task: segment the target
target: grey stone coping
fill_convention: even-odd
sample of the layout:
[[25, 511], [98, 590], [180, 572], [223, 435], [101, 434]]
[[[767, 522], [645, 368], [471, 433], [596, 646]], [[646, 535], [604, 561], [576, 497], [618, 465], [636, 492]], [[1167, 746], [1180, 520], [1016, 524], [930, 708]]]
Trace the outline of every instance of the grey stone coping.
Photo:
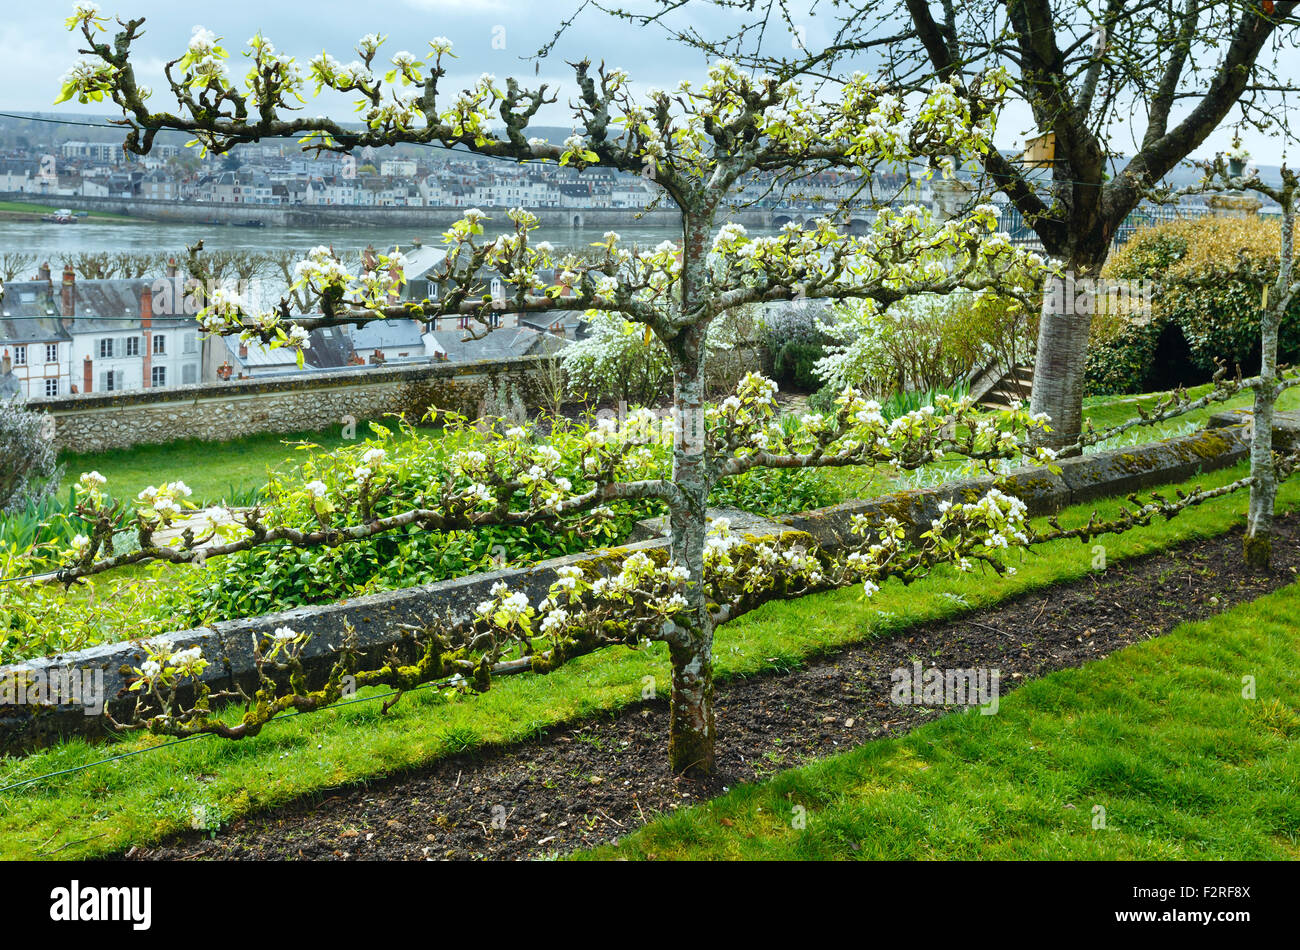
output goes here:
[[[602, 572], [633, 551], [667, 547], [654, 521], [638, 526], [640, 539], [618, 548], [603, 548], [545, 561], [531, 567], [488, 572], [330, 604], [305, 607], [159, 636], [179, 650], [198, 645], [210, 664], [202, 679], [215, 691], [239, 684], [248, 689], [256, 686], [253, 641], [284, 626], [313, 636], [304, 652], [309, 682], [320, 683], [332, 668], [346, 623], [354, 629], [362, 668], [378, 667], [394, 648], [408, 661], [417, 655], [414, 637], [401, 625], [462, 624], [498, 580], [526, 593], [534, 603], [544, 597], [561, 566], [577, 564]], [[1230, 466], [1248, 455], [1246, 429], [1239, 425], [1214, 427], [1185, 437], [1062, 460], [1060, 476], [1045, 469], [1023, 469], [1010, 475], [1010, 492], [1019, 495], [1035, 515], [1052, 513], [1072, 504], [1190, 477], [1197, 473]], [[732, 510], [714, 512], [731, 518], [733, 531], [742, 535], [767, 535], [795, 530], [806, 532], [831, 551], [851, 542], [853, 515], [864, 514], [878, 521], [897, 516], [913, 537], [929, 527], [941, 502], [975, 500], [994, 484], [992, 476], [946, 483], [936, 488], [906, 491], [771, 519]], [[108, 708], [119, 719], [127, 716], [135, 701], [128, 689], [130, 668], [139, 666], [146, 655], [138, 641], [125, 641], [0, 667], [0, 685], [26, 673], [50, 677], [99, 672]], [[0, 705], [0, 752], [9, 754], [46, 745], [66, 736], [103, 737], [107, 732], [104, 718], [77, 702], [58, 705]]]
[[543, 361], [541, 356], [526, 356], [505, 360], [485, 360], [345, 369], [326, 372], [306, 372], [290, 376], [260, 377], [224, 382], [208, 382], [169, 387], [30, 398], [26, 404], [27, 409], [58, 414], [105, 408], [117, 408], [176, 403], [190, 404], [205, 399], [227, 399], [237, 396], [257, 396], [274, 392], [294, 392], [353, 387], [370, 387], [393, 383], [417, 383], [428, 380], [443, 380], [461, 377], [530, 372]]
[[[1275, 411], [1273, 433], [1273, 442], [1275, 451], [1287, 453], [1293, 452], [1300, 448], [1300, 410]], [[1220, 428], [1246, 425], [1248, 432], [1252, 421], [1252, 412], [1248, 409], [1235, 409], [1218, 412], [1210, 418], [1209, 427]]]

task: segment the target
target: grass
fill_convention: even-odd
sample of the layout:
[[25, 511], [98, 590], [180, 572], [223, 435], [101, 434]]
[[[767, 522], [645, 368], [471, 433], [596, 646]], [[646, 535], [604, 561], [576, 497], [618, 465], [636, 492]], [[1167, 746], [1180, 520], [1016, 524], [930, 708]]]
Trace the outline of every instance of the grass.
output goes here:
[[[952, 714], [897, 739], [876, 741], [659, 819], [615, 845], [596, 849], [588, 858], [793, 860], [878, 859], [1038, 860], [1053, 859], [1300, 859], [1300, 670], [1295, 663], [1300, 646], [1300, 586], [1293, 585], [1206, 621], [1182, 625], [1170, 635], [1119, 651], [1104, 660], [1049, 675], [1003, 697], [997, 715]], [[1254, 697], [1244, 696], [1243, 676], [1254, 677]]]
[[[1155, 426], [1137, 428], [1119, 437], [1125, 444], [1145, 442], [1179, 433], [1190, 425], [1202, 425], [1214, 414], [1230, 409], [1249, 408], [1253, 400], [1253, 393], [1245, 392], [1212, 407], [1199, 409]], [[1165, 393], [1154, 393], [1135, 396], [1118, 396], [1090, 397], [1084, 401], [1084, 417], [1090, 419], [1099, 431], [1126, 421], [1136, 415], [1138, 406], [1150, 410]], [[1280, 411], [1300, 408], [1300, 386], [1288, 390], [1279, 398], [1277, 407]], [[1206, 395], [1213, 387], [1209, 384], [1188, 388], [1188, 395], [1193, 399]], [[1108, 443], [1104, 448], [1113, 446]]]
[[[83, 472], [97, 470], [108, 479], [107, 488], [116, 497], [133, 498], [146, 486], [179, 479], [184, 480], [194, 493], [190, 500], [201, 507], [227, 503], [238, 504], [266, 484], [270, 472], [284, 467], [298, 452], [295, 444], [310, 443], [328, 451], [356, 442], [345, 438], [341, 423], [326, 430], [288, 434], [259, 434], [220, 443], [186, 440], [159, 445], [143, 445], [91, 454], [63, 453], [59, 459], [64, 468], [64, 480], [59, 492], [64, 496]], [[357, 423], [356, 437], [363, 438], [370, 434], [365, 422]]]
[[[328, 451], [347, 444], [340, 425], [327, 430], [289, 434], [260, 434], [220, 443], [189, 440], [88, 454], [64, 454], [59, 458], [65, 469], [61, 497], [81, 473], [95, 469], [109, 479], [108, 487], [115, 497], [134, 497], [144, 487], [180, 478], [195, 491], [191, 500], [200, 506], [240, 502], [265, 484], [269, 472], [282, 467], [295, 453], [294, 443], [311, 442]], [[936, 483], [958, 465], [954, 463], [928, 467], [923, 472], [894, 476], [883, 470], [855, 467], [831, 470], [828, 476], [837, 480], [844, 498], [872, 496], [894, 490]], [[1084, 412], [1100, 430], [1134, 416], [1136, 401], [1149, 408], [1163, 394], [1149, 394], [1137, 397], [1105, 397], [1088, 399]], [[1190, 427], [1202, 425], [1214, 411], [1248, 405], [1249, 395], [1240, 395], [1222, 406], [1201, 410], [1170, 422], [1135, 430], [1122, 437], [1126, 443], [1150, 441], [1186, 432]], [[1288, 391], [1279, 402], [1279, 409], [1300, 408], [1300, 388]], [[1210, 390], [1208, 384], [1190, 391], [1195, 398]], [[358, 435], [369, 433], [364, 423], [358, 425]]]
[[[929, 487], [960, 474], [962, 460], [948, 460], [935, 463], [915, 472], [894, 475], [885, 470], [860, 467], [835, 468], [831, 474], [846, 497], [869, 497], [903, 489]], [[1250, 407], [1253, 397], [1252, 393], [1242, 393], [1223, 403], [1200, 409], [1158, 424], [1138, 427], [1093, 447], [1087, 451], [1100, 451], [1190, 434], [1205, 425], [1212, 415], [1229, 409]], [[1083, 416], [1092, 421], [1098, 433], [1137, 416], [1137, 406], [1150, 410], [1166, 393], [1150, 393], [1133, 396], [1113, 396], [1091, 397], [1084, 401]], [[1277, 408], [1282, 411], [1300, 408], [1300, 386], [1287, 391], [1279, 398]], [[1205, 384], [1188, 389], [1189, 398], [1196, 399], [1210, 392], [1213, 386]]]
[[[667, 677], [666, 650], [660, 644], [644, 652], [617, 648], [582, 658], [548, 676], [523, 676], [501, 680], [486, 695], [448, 700], [427, 692], [409, 695], [385, 717], [376, 702], [364, 702], [271, 724], [261, 736], [235, 743], [205, 738], [0, 792], [0, 856], [80, 858], [109, 854], [189, 827], [196, 808], [226, 820], [333, 786], [418, 766], [464, 748], [523, 740], [561, 722], [621, 707], [639, 699], [642, 676]], [[999, 581], [942, 570], [908, 588], [890, 583], [868, 603], [852, 588], [789, 602], [771, 604], [720, 629], [716, 648], [718, 676], [729, 677], [796, 665], [809, 656], [865, 639], [891, 635], [914, 624], [954, 616], [966, 604], [975, 609], [1044, 585], [1081, 578], [1092, 569], [1089, 547], [1061, 542], [1039, 548], [1012, 577]], [[1187, 539], [1219, 534], [1240, 523], [1245, 496], [1228, 496], [1169, 522], [1105, 541], [1109, 561], [1156, 552]], [[147, 735], [109, 746], [72, 741], [31, 755], [0, 761], [0, 786], [97, 762], [107, 755], [149, 748], [160, 741]], [[1209, 487], [1241, 476], [1244, 466], [1194, 480]], [[1279, 505], [1289, 508], [1300, 502], [1300, 485], [1283, 485]], [[1083, 505], [1062, 515], [1064, 524], [1083, 522], [1092, 509]], [[1118, 505], [1109, 501], [1097, 506], [1105, 515]]]

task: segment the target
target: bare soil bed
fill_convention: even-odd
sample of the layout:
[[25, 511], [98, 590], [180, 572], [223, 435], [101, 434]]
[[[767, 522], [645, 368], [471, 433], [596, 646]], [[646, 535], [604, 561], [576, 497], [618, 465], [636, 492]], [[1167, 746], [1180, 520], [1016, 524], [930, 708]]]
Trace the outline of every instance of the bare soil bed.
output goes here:
[[425, 768], [330, 791], [239, 820], [212, 839], [188, 833], [151, 847], [134, 847], [123, 856], [135, 860], [216, 859], [521, 859], [549, 857], [617, 839], [659, 814], [705, 800], [730, 787], [883, 737], [900, 735], [947, 710], [891, 703], [891, 671], [920, 659], [927, 667], [1000, 669], [1002, 694], [1028, 679], [1104, 657], [1117, 649], [1167, 633], [1182, 622], [1207, 617], [1292, 583], [1300, 566], [1300, 516], [1280, 517], [1272, 572], [1255, 575], [1242, 564], [1240, 530], [1111, 567], [1104, 573], [1045, 589], [950, 621], [919, 625], [887, 639], [872, 640], [808, 661], [802, 668], [719, 682], [716, 692], [719, 770], [708, 782], [674, 778], [666, 768], [667, 704], [664, 698], [553, 729], [541, 739], [449, 757]]

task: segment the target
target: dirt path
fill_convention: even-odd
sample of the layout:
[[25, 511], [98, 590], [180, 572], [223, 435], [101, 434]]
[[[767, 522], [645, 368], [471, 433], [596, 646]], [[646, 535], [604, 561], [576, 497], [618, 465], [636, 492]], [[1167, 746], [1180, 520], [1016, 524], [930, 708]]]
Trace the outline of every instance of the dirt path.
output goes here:
[[733, 680], [718, 685], [719, 776], [707, 784], [675, 779], [666, 771], [667, 705], [661, 700], [553, 730], [543, 738], [507, 747], [456, 756], [412, 772], [326, 793], [238, 821], [212, 841], [188, 834], [153, 848], [133, 848], [126, 856], [135, 859], [411, 859], [472, 858], [513, 859], [545, 857], [617, 839], [658, 814], [712, 797], [729, 785], [755, 779], [880, 737], [901, 735], [943, 710], [890, 703], [891, 671], [918, 661], [943, 668], [999, 668], [1003, 694], [1027, 679], [1103, 657], [1115, 650], [1166, 633], [1183, 621], [1204, 618], [1292, 583], [1300, 566], [1300, 519], [1291, 514], [1279, 520], [1274, 571], [1265, 575], [1247, 574], [1240, 560], [1241, 531], [1110, 567], [1109, 572], [1031, 594], [954, 621], [921, 625], [891, 639], [864, 643], [809, 662], [803, 669]]

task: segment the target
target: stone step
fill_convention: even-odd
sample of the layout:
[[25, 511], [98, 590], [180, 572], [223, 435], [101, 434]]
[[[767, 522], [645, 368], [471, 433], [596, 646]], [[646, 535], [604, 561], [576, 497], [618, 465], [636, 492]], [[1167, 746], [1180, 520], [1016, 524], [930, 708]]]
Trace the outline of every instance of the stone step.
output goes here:
[[[1273, 440], [1274, 451], [1290, 454], [1300, 448], [1300, 410], [1276, 411], [1274, 417]], [[1220, 428], [1244, 425], [1250, 427], [1253, 421], [1253, 413], [1247, 409], [1233, 409], [1214, 413], [1207, 424], [1207, 428]]]

